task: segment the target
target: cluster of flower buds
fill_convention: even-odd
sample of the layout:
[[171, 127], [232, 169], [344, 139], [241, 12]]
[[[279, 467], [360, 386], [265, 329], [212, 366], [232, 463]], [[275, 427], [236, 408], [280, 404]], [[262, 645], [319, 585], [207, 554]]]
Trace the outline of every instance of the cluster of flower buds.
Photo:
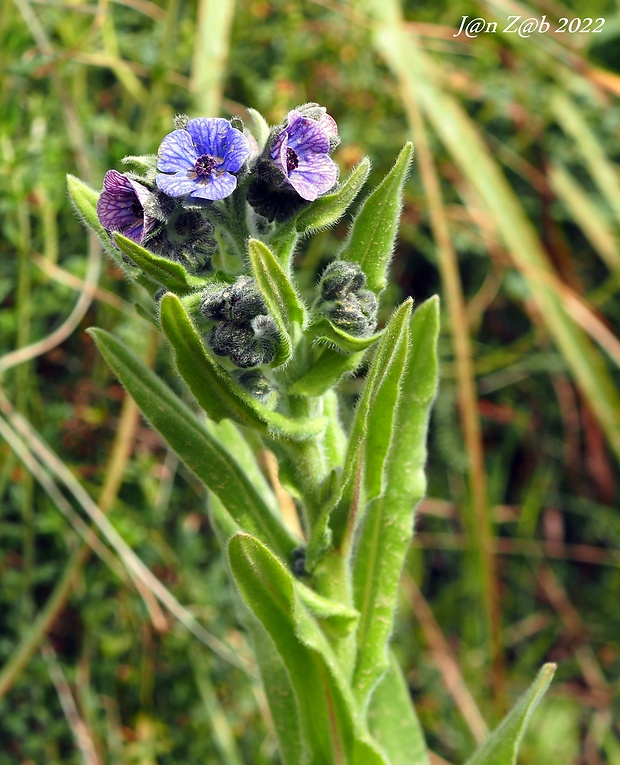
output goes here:
[[334, 260], [326, 268], [320, 278], [318, 287], [319, 291], [318, 311], [331, 320], [334, 325], [354, 336], [363, 337], [371, 335], [376, 327], [377, 309], [377, 301], [374, 293], [365, 288], [366, 277], [359, 265], [353, 262]]
[[275, 357], [279, 341], [279, 333], [274, 320], [268, 313], [267, 307], [255, 281], [247, 276], [241, 276], [232, 284], [224, 286], [210, 285], [204, 290], [200, 306], [200, 313], [206, 318], [216, 322], [210, 331], [207, 338], [208, 344], [216, 355], [229, 358], [236, 366], [244, 369], [271, 363]]

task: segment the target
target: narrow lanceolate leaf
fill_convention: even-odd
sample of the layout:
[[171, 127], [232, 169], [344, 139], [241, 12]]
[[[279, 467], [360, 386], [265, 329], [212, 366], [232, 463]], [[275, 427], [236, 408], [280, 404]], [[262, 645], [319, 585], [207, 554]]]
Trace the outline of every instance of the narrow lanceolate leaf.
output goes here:
[[402, 205], [403, 190], [413, 153], [413, 146], [409, 141], [401, 151], [393, 168], [379, 185], [364, 202], [352, 225], [350, 232], [341, 252], [337, 255], [340, 259], [358, 263], [366, 275], [368, 288], [377, 293], [383, 290], [387, 283], [387, 271], [392, 257]]
[[413, 513], [426, 488], [424, 471], [428, 420], [437, 385], [437, 354], [436, 347], [439, 329], [439, 303], [437, 298], [432, 298], [417, 308], [411, 320], [405, 373], [401, 382], [401, 392], [393, 428], [392, 445], [384, 462], [384, 492], [370, 502], [359, 537], [354, 560], [354, 602], [361, 615], [357, 636], [358, 657], [354, 678], [354, 691], [360, 706], [364, 708], [376, 683], [388, 667], [387, 646], [391, 632], [401, 569], [413, 532]]
[[297, 595], [292, 576], [277, 558], [257, 539], [248, 534], [241, 533], [232, 537], [228, 546], [229, 562], [234, 579], [245, 602], [270, 635], [288, 671], [295, 693], [305, 740], [311, 749], [307, 762], [316, 765], [320, 763], [345, 763], [349, 765], [388, 765], [358, 719], [350, 691], [331, 648], [323, 634]]
[[251, 239], [249, 243], [249, 250], [250, 260], [255, 278], [269, 310], [277, 325], [281, 339], [281, 347], [274, 364], [278, 366], [284, 363], [290, 358], [292, 351], [291, 337], [293, 332], [293, 322], [303, 327], [306, 322], [306, 314], [305, 309], [293, 286], [289, 280], [284, 270], [271, 251], [262, 241]]
[[357, 508], [357, 496], [361, 487], [361, 478], [363, 474], [367, 494], [373, 496], [380, 491], [383, 481], [383, 465], [389, 446], [397, 397], [404, 371], [408, 338], [408, 324], [413, 302], [409, 298], [393, 314], [384, 331], [368, 373], [363, 393], [358, 404], [352, 426], [342, 479], [342, 494], [330, 514], [329, 521], [334, 546], [338, 548], [346, 538], [351, 540], [355, 527], [362, 521], [361, 507]]
[[349, 174], [343, 183], [338, 186], [336, 190], [317, 199], [299, 213], [295, 219], [296, 230], [301, 234], [305, 234], [331, 226], [342, 217], [361, 189], [367, 179], [370, 169], [370, 161], [368, 157], [364, 157]]
[[112, 244], [108, 234], [99, 221], [97, 213], [97, 205], [99, 193], [75, 176], [67, 173], [67, 187], [71, 201], [82, 222], [95, 233], [104, 246], [106, 250], [123, 270], [128, 271], [127, 266], [121, 257], [119, 252]]
[[168, 290], [180, 295], [185, 295], [195, 291], [198, 285], [191, 282], [186, 271], [180, 264], [154, 254], [132, 240], [117, 232], [114, 236], [114, 240], [120, 250], [142, 271]]
[[294, 395], [320, 396], [327, 392], [345, 375], [354, 372], [361, 362], [365, 351], [354, 353], [345, 354], [330, 347], [321, 348], [321, 354], [311, 368], [296, 380], [289, 389], [290, 393]]
[[429, 755], [424, 736], [413, 705], [406, 682], [394, 654], [390, 651], [390, 666], [373, 693], [367, 715], [369, 729], [388, 757], [390, 765], [429, 765]]
[[304, 440], [318, 435], [326, 426], [325, 418], [303, 418], [293, 419], [271, 410], [259, 403], [222, 368], [206, 348], [179, 298], [168, 292], [161, 300], [160, 319], [162, 328], [174, 351], [178, 370], [199, 403], [210, 418], [218, 422], [224, 418], [230, 418], [240, 424], [250, 426], [270, 435], [297, 440]]
[[283, 660], [267, 631], [256, 617], [249, 611], [246, 622], [252, 638], [252, 644], [262, 680], [278, 742], [279, 754], [284, 765], [304, 765], [310, 762], [311, 748], [304, 735], [294, 688]]
[[517, 702], [506, 717], [467, 761], [466, 765], [515, 765], [520, 744], [531, 715], [540, 702], [550, 684], [556, 669], [556, 664], [545, 664], [541, 669], [536, 679], [527, 691]]
[[320, 318], [310, 326], [310, 332], [315, 338], [315, 342], [320, 345], [327, 345], [339, 349], [344, 353], [354, 353], [365, 350], [377, 341], [381, 336], [380, 332], [369, 336], [363, 337], [353, 336], [335, 325], [328, 318]]
[[164, 438], [189, 468], [221, 501], [232, 518], [241, 528], [250, 529], [287, 560], [298, 543], [290, 534], [262, 499], [233, 456], [210, 435], [178, 397], [138, 358], [121, 342], [103, 330], [95, 328], [89, 330], [106, 361], [152, 425]]

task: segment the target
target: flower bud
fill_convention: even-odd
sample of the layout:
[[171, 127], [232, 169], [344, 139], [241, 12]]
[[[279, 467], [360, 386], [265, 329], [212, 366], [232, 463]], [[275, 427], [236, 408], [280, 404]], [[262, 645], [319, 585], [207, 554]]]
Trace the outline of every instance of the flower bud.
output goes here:
[[224, 313], [226, 318], [235, 322], [248, 322], [258, 315], [267, 313], [267, 308], [261, 293], [255, 281], [251, 277], [245, 276], [241, 276], [229, 287], [224, 290], [223, 297], [225, 301], [225, 306]]
[[355, 294], [349, 294], [345, 298], [324, 304], [322, 311], [332, 322], [335, 325], [349, 334], [354, 336], [361, 337], [371, 335], [374, 328], [374, 324], [366, 314], [361, 305], [359, 300]]
[[366, 277], [359, 265], [353, 262], [334, 260], [325, 269], [319, 280], [319, 287], [321, 295], [324, 300], [334, 300], [345, 296], [350, 292], [354, 292], [364, 287], [366, 282]]

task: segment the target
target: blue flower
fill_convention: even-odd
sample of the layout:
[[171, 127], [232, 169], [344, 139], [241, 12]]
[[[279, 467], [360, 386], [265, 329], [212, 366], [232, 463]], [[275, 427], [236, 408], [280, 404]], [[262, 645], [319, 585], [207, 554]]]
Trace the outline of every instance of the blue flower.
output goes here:
[[271, 158], [285, 175], [286, 180], [303, 200], [311, 201], [330, 190], [336, 183], [338, 176], [338, 167], [330, 157], [330, 135], [336, 128], [332, 118], [325, 115], [323, 121], [308, 118], [295, 109], [287, 115], [287, 124], [276, 137], [271, 147]]
[[239, 171], [250, 154], [250, 146], [245, 136], [225, 119], [215, 118], [199, 118], [189, 120], [185, 129], [176, 130], [166, 136], [161, 143], [158, 154], [156, 183], [160, 190], [171, 197], [187, 197], [191, 199], [218, 200], [228, 196], [236, 189], [237, 180], [235, 176]]
[[144, 204], [151, 193], [148, 188], [115, 170], [109, 170], [104, 177], [103, 190], [99, 197], [97, 204], [97, 214], [100, 222], [107, 231], [118, 231], [137, 243], [141, 242], [157, 221], [144, 213]]

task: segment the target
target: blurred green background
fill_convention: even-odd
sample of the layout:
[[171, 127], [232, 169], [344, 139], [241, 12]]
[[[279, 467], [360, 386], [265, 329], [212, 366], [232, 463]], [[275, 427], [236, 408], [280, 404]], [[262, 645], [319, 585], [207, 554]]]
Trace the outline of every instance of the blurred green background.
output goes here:
[[[178, 387], [165, 346], [133, 312], [134, 293], [73, 215], [65, 190], [65, 172], [78, 175], [99, 190], [104, 173], [127, 154], [155, 153], [175, 114], [241, 116], [252, 106], [274, 123], [303, 101], [319, 101], [336, 117], [343, 142], [335, 155], [344, 172], [367, 153], [373, 160], [372, 184], [380, 181], [406, 139], [417, 147], [383, 317], [408, 293], [419, 303], [436, 292], [442, 296], [441, 387], [431, 426], [428, 497], [418, 511], [417, 537], [407, 563], [394, 642], [437, 765], [462, 762], [546, 661], [559, 662], [557, 677], [524, 742], [521, 763], [620, 763], [620, 534], [619, 253], [620, 209], [620, 6], [608, 0], [584, 2], [463, 2], [216, 0], [6, 0], [0, 17], [0, 765], [271, 763], [278, 761], [265, 704], [205, 512], [203, 490], [140, 418], [83, 331], [94, 324], [114, 331]], [[298, 255], [307, 285], [339, 247], [347, 221], [307, 242]], [[511, 15], [523, 20], [544, 15], [551, 25], [545, 34], [501, 34]], [[166, 588], [162, 596], [135, 581], [133, 550]], [[464, 16], [497, 22], [497, 32], [454, 37]], [[88, 528], [97, 511], [99, 530], [110, 520], [129, 548]], [[352, 403], [360, 384], [352, 379], [340, 390]]]

